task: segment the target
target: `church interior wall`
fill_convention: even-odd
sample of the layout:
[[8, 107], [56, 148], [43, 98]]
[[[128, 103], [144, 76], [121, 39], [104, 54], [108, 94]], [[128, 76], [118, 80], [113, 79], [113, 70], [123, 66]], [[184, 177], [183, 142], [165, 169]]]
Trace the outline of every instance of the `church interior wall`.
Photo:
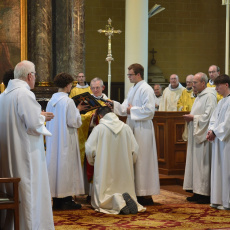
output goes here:
[[108, 62], [104, 60], [107, 58], [108, 50], [108, 37], [103, 33], [96, 32], [100, 29], [105, 29], [105, 27], [108, 23], [108, 19], [111, 18], [113, 26], [115, 30], [120, 30], [123, 32], [120, 34], [115, 34], [112, 38], [112, 55], [114, 59], [111, 64], [112, 81], [119, 82], [124, 82], [124, 74], [125, 42], [125, 0], [86, 0], [85, 3], [85, 22], [86, 60], [86, 67], [85, 69], [87, 78], [91, 79], [95, 77], [99, 77], [106, 81], [108, 77]]
[[[194, 74], [201, 71], [207, 73], [209, 66], [213, 64], [219, 65], [222, 71], [224, 70], [225, 48], [225, 15], [226, 7], [221, 5], [221, 1], [213, 0], [172, 0], [149, 0], [149, 9], [156, 3], [165, 7], [165, 10], [149, 19], [149, 42], [148, 46], [150, 51], [154, 48], [157, 52], [155, 55], [156, 65], [160, 67], [164, 76], [167, 80], [172, 73], [176, 73], [180, 78], [181, 82], [185, 82], [185, 79], [188, 74]], [[106, 36], [97, 32], [98, 29], [104, 29], [108, 19], [111, 18], [114, 29], [119, 29], [123, 32], [119, 35], [117, 34], [112, 37], [112, 53], [114, 60], [112, 63], [112, 82], [120, 82], [124, 81], [125, 39], [125, 0], [86, 0], [85, 5], [86, 58], [86, 74], [89, 79], [98, 76], [107, 82], [108, 68], [106, 60], [108, 46], [107, 43], [108, 40]], [[148, 53], [149, 63], [149, 66], [153, 54]]]
[[[167, 80], [172, 73], [176, 73], [179, 75], [181, 82], [185, 82], [185, 77], [189, 74], [193, 74], [199, 71], [207, 72], [209, 66], [213, 64], [220, 66], [222, 74], [224, 71], [225, 47], [225, 15], [226, 7], [221, 5], [221, 1], [215, 0], [157, 0], [149, 0], [149, 9], [156, 3], [165, 7], [165, 10], [149, 19], [149, 39], [148, 46], [150, 52], [153, 48], [158, 52], [155, 54], [156, 64], [163, 72], [164, 76]], [[122, 31], [122, 34], [115, 34], [112, 38], [112, 53], [114, 60], [111, 65], [112, 71], [112, 82], [124, 82], [125, 76], [124, 70], [125, 54], [125, 0], [85, 0], [85, 70], [88, 81], [95, 77], [101, 77], [106, 83], [108, 74], [108, 64], [105, 60], [108, 52], [108, 37], [103, 34], [98, 33], [98, 29], [104, 29], [111, 17], [113, 27]], [[152, 58], [152, 54], [148, 54], [149, 65]], [[33, 31], [28, 31], [29, 38]], [[32, 54], [28, 54], [28, 59], [31, 55]]]

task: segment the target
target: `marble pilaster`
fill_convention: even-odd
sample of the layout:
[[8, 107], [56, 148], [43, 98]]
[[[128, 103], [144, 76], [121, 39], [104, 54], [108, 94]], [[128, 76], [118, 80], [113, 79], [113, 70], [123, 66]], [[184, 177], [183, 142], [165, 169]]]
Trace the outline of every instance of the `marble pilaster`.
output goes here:
[[56, 2], [56, 22], [55, 20], [56, 28], [55, 38], [56, 42], [55, 55], [56, 59], [55, 63], [56, 69], [56, 73], [67, 72], [75, 76], [80, 72], [85, 72], [85, 33], [84, 18], [85, 20], [84, 13], [84, 0], [61, 0]]
[[52, 79], [52, 20], [52, 0], [36, 0], [28, 2], [28, 28], [30, 32], [28, 38], [28, 59], [34, 62], [38, 76], [35, 82], [39, 83], [39, 86], [49, 86]]

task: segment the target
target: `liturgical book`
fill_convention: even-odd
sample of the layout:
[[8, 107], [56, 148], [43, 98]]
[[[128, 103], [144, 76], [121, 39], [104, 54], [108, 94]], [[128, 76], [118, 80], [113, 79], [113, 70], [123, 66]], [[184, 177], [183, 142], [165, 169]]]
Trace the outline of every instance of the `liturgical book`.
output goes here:
[[73, 97], [72, 99], [74, 100], [76, 107], [78, 106], [81, 101], [83, 102], [82, 105], [87, 105], [87, 109], [83, 110], [79, 113], [84, 114], [87, 112], [98, 108], [102, 106], [100, 104], [89, 92], [85, 92], [85, 93], [80, 94]]

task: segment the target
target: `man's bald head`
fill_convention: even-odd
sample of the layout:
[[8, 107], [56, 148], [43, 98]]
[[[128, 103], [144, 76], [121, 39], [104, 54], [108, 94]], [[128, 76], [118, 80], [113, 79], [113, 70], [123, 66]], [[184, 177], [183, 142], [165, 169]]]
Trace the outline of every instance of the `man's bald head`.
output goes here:
[[170, 77], [170, 83], [172, 88], [177, 88], [179, 84], [179, 79], [178, 75], [174, 74], [173, 73]]
[[186, 78], [186, 88], [188, 89], [192, 89], [192, 83], [194, 75], [188, 75]]

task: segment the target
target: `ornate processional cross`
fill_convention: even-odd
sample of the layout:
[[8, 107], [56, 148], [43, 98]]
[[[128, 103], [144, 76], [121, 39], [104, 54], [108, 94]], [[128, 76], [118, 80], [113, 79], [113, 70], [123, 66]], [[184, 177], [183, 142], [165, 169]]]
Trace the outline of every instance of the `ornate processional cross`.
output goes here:
[[111, 36], [116, 33], [120, 34], [123, 31], [119, 30], [114, 30], [114, 29], [111, 24], [112, 21], [109, 17], [108, 21], [108, 25], [106, 25], [106, 29], [105, 30], [99, 29], [98, 32], [101, 33], [105, 33], [106, 36], [108, 36], [108, 52], [107, 56], [106, 61], [108, 61], [108, 98], [110, 98], [111, 94], [111, 61], [114, 60], [112, 56], [111, 43]]

